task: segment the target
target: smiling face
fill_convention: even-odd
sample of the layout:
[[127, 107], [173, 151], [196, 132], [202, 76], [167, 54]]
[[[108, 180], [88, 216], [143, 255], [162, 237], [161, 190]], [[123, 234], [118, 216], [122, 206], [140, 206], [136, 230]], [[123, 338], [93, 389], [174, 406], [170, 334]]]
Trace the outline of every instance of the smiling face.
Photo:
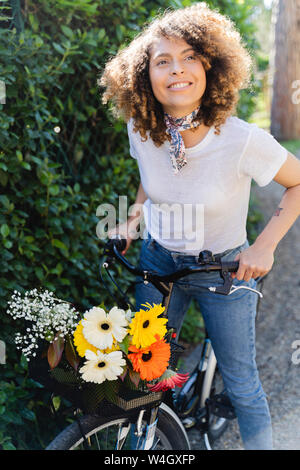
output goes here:
[[188, 115], [199, 106], [206, 87], [206, 77], [205, 70], [200, 59], [196, 54], [192, 47], [182, 39], [161, 37], [152, 45], [149, 66], [149, 75], [153, 93], [156, 98], [162, 105], [165, 112], [175, 117], [182, 117]]

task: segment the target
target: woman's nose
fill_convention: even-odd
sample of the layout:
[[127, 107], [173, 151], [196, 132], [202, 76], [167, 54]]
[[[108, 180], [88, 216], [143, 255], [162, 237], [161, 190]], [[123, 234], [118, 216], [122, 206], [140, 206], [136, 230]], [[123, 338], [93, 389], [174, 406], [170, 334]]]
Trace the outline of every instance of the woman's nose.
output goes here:
[[179, 63], [174, 63], [172, 66], [171, 70], [171, 74], [173, 75], [177, 74], [181, 74], [185, 71], [184, 70], [183, 66]]

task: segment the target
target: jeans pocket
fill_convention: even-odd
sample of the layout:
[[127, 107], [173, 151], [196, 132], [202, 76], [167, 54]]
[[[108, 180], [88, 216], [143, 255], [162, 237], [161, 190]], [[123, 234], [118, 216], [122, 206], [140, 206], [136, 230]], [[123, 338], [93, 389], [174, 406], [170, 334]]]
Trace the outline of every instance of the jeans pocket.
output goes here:
[[141, 250], [139, 263], [140, 269], [154, 271], [158, 274], [166, 274], [174, 270], [174, 264], [171, 256], [169, 256], [160, 250], [153, 239], [148, 239], [143, 242]]

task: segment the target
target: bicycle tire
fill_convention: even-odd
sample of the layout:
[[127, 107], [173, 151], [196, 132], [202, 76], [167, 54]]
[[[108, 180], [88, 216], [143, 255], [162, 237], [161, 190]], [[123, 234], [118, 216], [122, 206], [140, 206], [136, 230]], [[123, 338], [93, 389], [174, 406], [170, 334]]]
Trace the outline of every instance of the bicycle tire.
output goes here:
[[[82, 430], [89, 444], [95, 440], [99, 448], [99, 440], [98, 436], [100, 431], [108, 430], [109, 427], [123, 425], [129, 422], [126, 413], [124, 413], [113, 417], [113, 419], [94, 415], [83, 415], [80, 419], [80, 428], [76, 421], [71, 424], [66, 428], [47, 446], [46, 450], [74, 450], [77, 448], [85, 449], [86, 442], [82, 435]], [[153, 444], [157, 450], [157, 441], [159, 438], [164, 450], [190, 450], [191, 448], [186, 432], [178, 417], [166, 404], [162, 403], [159, 408], [158, 413], [158, 419], [155, 437]], [[114, 450], [115, 448], [112, 444], [112, 449], [94, 449], [97, 450]]]

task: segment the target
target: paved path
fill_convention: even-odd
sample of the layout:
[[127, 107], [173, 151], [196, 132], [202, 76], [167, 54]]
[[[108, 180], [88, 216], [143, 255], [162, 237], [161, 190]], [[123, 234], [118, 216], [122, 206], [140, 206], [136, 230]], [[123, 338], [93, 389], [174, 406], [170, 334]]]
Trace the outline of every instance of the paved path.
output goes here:
[[[293, 342], [299, 341], [298, 363], [300, 360], [300, 267], [300, 216], [295, 223], [279, 244], [275, 252], [273, 267], [264, 283], [263, 293], [265, 297], [261, 300], [257, 324], [256, 342], [257, 356], [257, 362], [263, 387], [268, 397], [273, 423], [274, 450], [300, 450], [300, 364], [292, 363], [292, 354], [297, 352], [292, 347]], [[262, 189], [256, 185], [252, 190], [257, 198], [265, 219], [261, 231], [270, 219], [278, 206], [284, 191], [283, 187], [273, 181]], [[241, 450], [242, 445], [236, 420], [230, 422], [230, 427], [216, 445], [215, 449]], [[195, 449], [203, 448], [197, 431], [193, 429], [189, 433], [194, 450]]]

